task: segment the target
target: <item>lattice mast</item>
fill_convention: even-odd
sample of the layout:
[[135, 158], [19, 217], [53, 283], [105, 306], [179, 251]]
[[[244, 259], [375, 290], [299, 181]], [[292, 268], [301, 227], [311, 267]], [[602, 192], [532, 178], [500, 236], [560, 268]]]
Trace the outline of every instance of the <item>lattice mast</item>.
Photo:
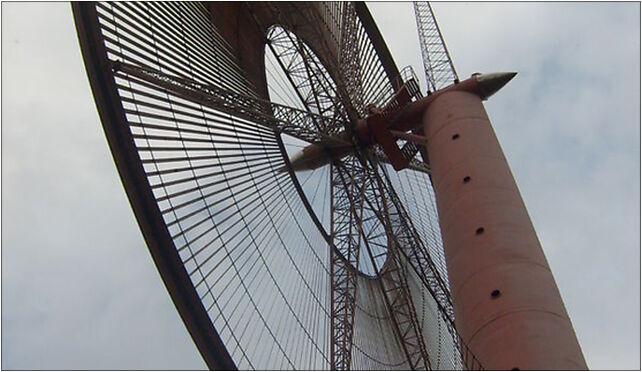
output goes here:
[[413, 2], [425, 73], [429, 91], [432, 92], [446, 87], [459, 81], [456, 71], [431, 7], [428, 2]]

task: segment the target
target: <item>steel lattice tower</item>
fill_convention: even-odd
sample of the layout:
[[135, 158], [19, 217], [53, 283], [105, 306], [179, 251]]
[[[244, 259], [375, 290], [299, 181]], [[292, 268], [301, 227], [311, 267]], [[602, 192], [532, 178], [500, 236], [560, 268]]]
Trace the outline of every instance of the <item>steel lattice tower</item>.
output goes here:
[[477, 74], [460, 82], [429, 3], [414, 3], [429, 93], [424, 97], [414, 71], [397, 67], [367, 7], [361, 2], [295, 3], [198, 3], [74, 3], [73, 9], [85, 65], [110, 149], [148, 248], [175, 305], [207, 365], [213, 369], [490, 369], [586, 368], [583, 356], [527, 213], [482, 104], [516, 74]]

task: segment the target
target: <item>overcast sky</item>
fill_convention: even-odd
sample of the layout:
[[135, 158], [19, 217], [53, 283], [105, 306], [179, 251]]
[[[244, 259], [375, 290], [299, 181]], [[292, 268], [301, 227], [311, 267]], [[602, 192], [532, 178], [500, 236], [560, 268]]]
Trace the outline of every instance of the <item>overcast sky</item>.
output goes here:
[[[96, 113], [82, 62], [69, 5], [64, 3], [4, 3], [2, 7], [2, 369], [194, 369], [205, 367], [168, 296], [146, 248], [120, 182]], [[474, 72], [517, 71], [519, 75], [485, 104], [541, 241], [590, 368], [595, 369], [640, 369], [640, 3], [438, 3], [433, 6], [461, 79]], [[377, 3], [370, 6], [399, 68], [411, 63], [420, 75], [421, 57], [410, 3]]]

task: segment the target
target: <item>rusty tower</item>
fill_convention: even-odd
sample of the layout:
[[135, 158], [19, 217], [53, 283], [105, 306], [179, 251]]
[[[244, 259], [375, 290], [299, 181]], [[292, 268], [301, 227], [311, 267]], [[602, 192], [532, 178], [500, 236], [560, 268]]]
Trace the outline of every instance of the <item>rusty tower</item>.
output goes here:
[[412, 68], [398, 69], [365, 3], [184, 2], [179, 3], [75, 3], [73, 10], [86, 68], [106, 136], [125, 189], [156, 266], [179, 313], [208, 367], [219, 369], [586, 369], [585, 361], [533, 227], [482, 103], [512, 79], [515, 73], [476, 74], [460, 82], [429, 3], [414, 3], [428, 90], [423, 93]]

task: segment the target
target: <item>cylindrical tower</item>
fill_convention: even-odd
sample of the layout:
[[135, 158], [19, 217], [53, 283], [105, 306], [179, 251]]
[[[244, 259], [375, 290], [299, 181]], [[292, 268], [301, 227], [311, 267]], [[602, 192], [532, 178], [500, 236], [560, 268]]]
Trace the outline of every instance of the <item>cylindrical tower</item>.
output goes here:
[[489, 95], [454, 88], [437, 95], [425, 111], [423, 121], [446, 258], [458, 329], [463, 339], [486, 369], [587, 369], [586, 364], [567, 313], [520, 194], [481, 101]]

